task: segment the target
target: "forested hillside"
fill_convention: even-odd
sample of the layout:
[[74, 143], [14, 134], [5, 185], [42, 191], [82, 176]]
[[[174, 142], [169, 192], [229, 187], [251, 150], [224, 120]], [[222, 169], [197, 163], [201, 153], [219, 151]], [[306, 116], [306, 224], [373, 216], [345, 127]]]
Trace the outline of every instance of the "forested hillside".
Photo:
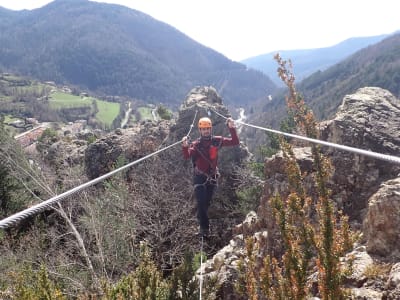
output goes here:
[[290, 58], [295, 64], [295, 71], [297, 80], [300, 81], [317, 71], [323, 71], [365, 47], [366, 47], [377, 43], [390, 35], [385, 34], [371, 37], [353, 37], [330, 47], [311, 49], [287, 50], [281, 50], [264, 54], [246, 59], [241, 62], [254, 69], [259, 70], [271, 78], [272, 81], [279, 86], [283, 86], [283, 84], [277, 75], [277, 68], [276, 63], [273, 57], [278, 51], [281, 56]]
[[[297, 91], [303, 95], [306, 102], [315, 114], [318, 120], [325, 120], [333, 116], [345, 95], [353, 93], [358, 89], [364, 87], [378, 87], [386, 89], [392, 93], [397, 97], [400, 95], [400, 34], [396, 34], [387, 38], [376, 44], [363, 49], [346, 59], [322, 72], [323, 71], [316, 72], [299, 83], [298, 82]], [[287, 115], [285, 105], [285, 96], [288, 92], [284, 89], [280, 89], [272, 96], [272, 100], [266, 98], [253, 107], [249, 116], [250, 122], [261, 125], [276, 128], [280, 128]], [[257, 132], [251, 129], [246, 131], [247, 137], [247, 143], [251, 151], [258, 151], [253, 146], [268, 143], [269, 138], [266, 134]], [[292, 61], [293, 69], [296, 70], [296, 61]], [[289, 57], [283, 57], [288, 63]]]
[[161, 102], [176, 105], [181, 102], [190, 89], [198, 85], [211, 85], [215, 87], [227, 103], [243, 105], [273, 92], [276, 87], [268, 77], [258, 71], [248, 70], [245, 65], [230, 60], [219, 53], [198, 43], [174, 28], [143, 13], [126, 7], [83, 0], [56, 0], [41, 8], [30, 11], [13, 11], [5, 9], [0, 9], [0, 71], [27, 75], [43, 81], [51, 80], [59, 84], [75, 85], [82, 89], [108, 95], [120, 95], [155, 103]]
[[341, 102], [344, 95], [351, 93], [361, 87], [371, 86], [376, 87], [380, 87], [388, 90], [396, 96], [400, 96], [400, 33], [385, 39], [381, 42], [361, 50], [343, 61], [323, 72], [318, 72], [302, 81], [299, 88], [314, 109], [318, 116], [322, 119], [332, 116]]

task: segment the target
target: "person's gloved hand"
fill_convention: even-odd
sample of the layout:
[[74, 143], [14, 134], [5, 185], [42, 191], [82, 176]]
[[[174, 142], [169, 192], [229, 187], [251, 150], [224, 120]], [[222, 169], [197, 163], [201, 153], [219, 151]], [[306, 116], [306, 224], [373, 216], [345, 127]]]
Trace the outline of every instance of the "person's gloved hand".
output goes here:
[[228, 118], [226, 121], [226, 123], [229, 129], [230, 128], [235, 128], [235, 123], [233, 119], [232, 118]]
[[182, 139], [182, 146], [185, 147], [189, 147], [188, 137], [186, 136], [185, 135]]

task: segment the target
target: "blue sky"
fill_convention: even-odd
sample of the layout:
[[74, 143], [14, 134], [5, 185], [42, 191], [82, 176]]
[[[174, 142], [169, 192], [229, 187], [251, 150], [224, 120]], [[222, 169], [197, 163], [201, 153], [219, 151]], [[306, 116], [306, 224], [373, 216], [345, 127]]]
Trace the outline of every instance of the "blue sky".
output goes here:
[[[399, 4], [394, 0], [323, 0], [282, 0], [278, 1], [264, 0], [116, 0], [105, 0], [100, 2], [114, 3], [136, 9], [170, 25], [202, 44], [219, 52], [231, 59], [239, 61], [246, 58], [279, 50], [288, 50], [329, 47], [352, 37], [371, 36], [392, 33], [400, 29]], [[49, 0], [0, 0], [0, 6], [15, 10], [37, 8], [53, 1]]]

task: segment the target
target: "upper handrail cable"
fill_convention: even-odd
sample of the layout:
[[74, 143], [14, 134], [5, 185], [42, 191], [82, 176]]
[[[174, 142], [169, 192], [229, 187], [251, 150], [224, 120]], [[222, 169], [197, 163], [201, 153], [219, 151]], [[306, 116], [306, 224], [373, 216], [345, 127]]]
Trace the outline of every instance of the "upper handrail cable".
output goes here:
[[60, 201], [68, 196], [69, 196], [88, 187], [92, 186], [117, 173], [153, 156], [174, 146], [182, 142], [179, 141], [154, 152], [147, 155], [141, 158], [112, 171], [94, 179], [53, 197], [49, 199], [17, 213], [6, 218], [0, 221], [0, 228], [4, 229], [9, 227], [14, 224], [28, 217], [41, 211], [55, 203]]
[[[352, 147], [333, 143], [320, 140], [298, 135], [283, 132], [276, 130], [254, 125], [250, 124], [240, 121], [234, 121], [243, 125], [254, 128], [289, 137], [306, 141], [330, 147], [336, 148], [342, 150], [359, 154], [387, 161], [395, 163], [400, 164], [400, 158], [395, 156], [384, 154]], [[226, 120], [228, 118], [226, 117], [215, 110], [210, 109], [215, 113]]]
[[[158, 150], [130, 163], [81, 185], [54, 197], [8, 217], [0, 221], [0, 228], [7, 228], [21, 220], [29, 216], [39, 212], [64, 198], [92, 185], [96, 184], [113, 175], [142, 161], [149, 158], [182, 142], [180, 141], [175, 142], [175, 143]], [[250, 127], [273, 133], [322, 145], [335, 148], [342, 150], [375, 158], [395, 163], [400, 165], [400, 158], [395, 156], [383, 154], [375, 152], [352, 147], [333, 143], [315, 139], [267, 128], [246, 123], [241, 121], [235, 121], [238, 123]], [[198, 110], [195, 115], [186, 137], [187, 135], [188, 137], [194, 125]], [[226, 117], [215, 110], [210, 109], [215, 113], [226, 120], [228, 118]]]
[[[73, 194], [86, 188], [96, 184], [111, 176], [140, 162], [147, 159], [182, 142], [177, 140], [177, 142], [156, 151], [145, 156], [141, 158], [103, 175], [69, 190], [61, 194], [55, 196], [49, 199], [24, 210], [14, 214], [0, 221], [0, 229], [5, 229], [28, 217], [41, 211], [55, 203], [60, 201], [68, 196]], [[186, 136], [189, 136], [194, 124], [198, 111], [196, 110], [192, 123]]]

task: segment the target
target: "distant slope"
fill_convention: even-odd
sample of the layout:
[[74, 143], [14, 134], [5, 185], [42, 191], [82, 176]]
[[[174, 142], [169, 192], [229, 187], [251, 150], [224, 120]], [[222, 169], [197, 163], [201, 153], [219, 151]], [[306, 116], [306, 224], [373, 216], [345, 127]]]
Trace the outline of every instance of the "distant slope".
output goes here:
[[[400, 33], [390, 36], [378, 43], [360, 50], [346, 59], [324, 71], [317, 72], [300, 82], [296, 81], [296, 87], [298, 92], [302, 94], [308, 106], [312, 109], [318, 120], [325, 120], [331, 118], [335, 114], [345, 95], [355, 93], [359, 88], [366, 87], [380, 87], [388, 90], [397, 97], [400, 97]], [[286, 116], [286, 108], [285, 101], [286, 89], [281, 89], [273, 95], [271, 102], [266, 98], [250, 110], [254, 113], [248, 115], [248, 122], [251, 123], [274, 128], [279, 128], [281, 122]], [[265, 134], [246, 129], [243, 136], [250, 137], [247, 141], [250, 151], [254, 150], [256, 146], [263, 145], [267, 138]], [[296, 69], [296, 63], [293, 68]]]
[[317, 72], [305, 79], [299, 84], [298, 88], [304, 95], [310, 105], [321, 119], [327, 118], [333, 115], [341, 103], [344, 96], [348, 94], [353, 93], [359, 88], [369, 86], [380, 87], [388, 90], [397, 97], [400, 97], [400, 32], [387, 38], [376, 44], [363, 49], [357, 52], [346, 59], [322, 72]]
[[215, 87], [227, 103], [243, 105], [274, 91], [276, 87], [268, 77], [259, 71], [247, 70], [246, 66], [230, 60], [219, 53], [196, 42], [174, 28], [143, 13], [122, 6], [82, 0], [57, 0], [39, 9], [14, 12], [0, 7], [0, 69], [31, 76], [43, 80], [52, 80], [58, 83], [70, 84], [99, 93], [110, 95], [124, 95], [150, 102], [160, 102], [178, 105], [192, 87], [199, 85], [211, 85]]
[[314, 49], [290, 50], [276, 51], [242, 60], [241, 62], [245, 64], [249, 67], [261, 71], [271, 78], [272, 81], [279, 86], [283, 85], [278, 76], [277, 75], [277, 65], [273, 57], [278, 51], [283, 59], [290, 59], [294, 65], [294, 70], [297, 80], [300, 81], [313, 73], [317, 71], [323, 71], [361, 49], [379, 42], [380, 41], [389, 36], [390, 35], [377, 35], [379, 36], [365, 37], [357, 37], [348, 39], [334, 46], [330, 47]]

